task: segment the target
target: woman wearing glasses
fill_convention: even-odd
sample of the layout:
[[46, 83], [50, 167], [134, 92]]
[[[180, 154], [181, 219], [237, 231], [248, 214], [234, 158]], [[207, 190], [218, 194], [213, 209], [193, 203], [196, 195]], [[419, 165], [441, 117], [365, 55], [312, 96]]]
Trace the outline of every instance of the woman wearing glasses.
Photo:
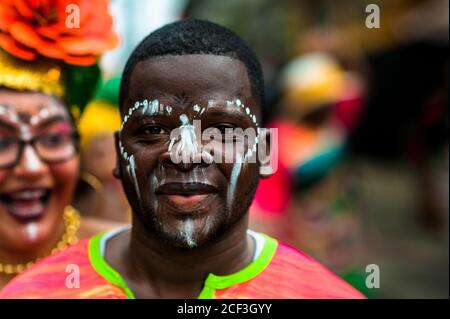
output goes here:
[[71, 1], [84, 7], [80, 11], [82, 24], [77, 28], [68, 28], [66, 24], [67, 11], [62, 5], [63, 1], [43, 2], [8, 1], [0, 3], [0, 289], [12, 278], [42, 258], [75, 242], [79, 238], [91, 236], [100, 229], [94, 224], [81, 222], [79, 214], [70, 204], [79, 173], [78, 136], [72, 115], [68, 106], [82, 108], [92, 94], [99, 74], [96, 62], [100, 53], [117, 45], [117, 37], [112, 31], [112, 20], [108, 13], [106, 0], [85, 1]]

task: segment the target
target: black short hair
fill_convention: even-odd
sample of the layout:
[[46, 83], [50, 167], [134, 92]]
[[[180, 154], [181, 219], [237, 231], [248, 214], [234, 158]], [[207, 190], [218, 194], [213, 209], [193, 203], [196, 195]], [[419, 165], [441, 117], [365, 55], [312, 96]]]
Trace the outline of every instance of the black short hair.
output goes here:
[[137, 63], [153, 57], [169, 55], [208, 54], [222, 56], [227, 56], [239, 60], [245, 64], [249, 78], [253, 97], [259, 104], [262, 109], [265, 103], [264, 88], [264, 81], [261, 66], [255, 54], [241, 38], [234, 32], [226, 28], [211, 22], [197, 19], [187, 19], [168, 24], [151, 33], [145, 38], [141, 42], [134, 50], [128, 60], [124, 69], [120, 89], [119, 103], [121, 108], [128, 97], [129, 86], [132, 73]]

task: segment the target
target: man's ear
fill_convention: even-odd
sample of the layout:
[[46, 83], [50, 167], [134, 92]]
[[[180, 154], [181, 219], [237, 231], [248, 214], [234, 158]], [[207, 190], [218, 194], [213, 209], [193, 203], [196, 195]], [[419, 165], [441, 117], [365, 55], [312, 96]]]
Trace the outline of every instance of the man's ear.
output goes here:
[[120, 168], [120, 159], [121, 153], [120, 155], [119, 140], [119, 132], [117, 131], [115, 132], [114, 133], [114, 141], [116, 152], [116, 164], [112, 172], [113, 176], [118, 179], [120, 180], [121, 179]]
[[278, 128], [261, 128], [259, 132], [258, 150], [259, 172], [260, 178], [267, 178], [271, 176], [275, 173], [278, 168]]

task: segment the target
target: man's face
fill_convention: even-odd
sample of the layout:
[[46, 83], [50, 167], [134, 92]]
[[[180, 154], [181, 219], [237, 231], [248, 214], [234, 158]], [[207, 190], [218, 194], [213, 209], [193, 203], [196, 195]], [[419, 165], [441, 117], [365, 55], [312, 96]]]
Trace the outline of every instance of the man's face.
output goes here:
[[[226, 163], [222, 160], [196, 163], [183, 161], [176, 164], [171, 157], [176, 150], [189, 155], [204, 154], [205, 143], [193, 128], [194, 120], [201, 121], [201, 131], [215, 128], [222, 133], [227, 128], [256, 129], [260, 116], [258, 106], [252, 95], [251, 87], [245, 66], [241, 61], [227, 57], [211, 55], [183, 55], [150, 58], [137, 64], [130, 79], [128, 99], [122, 107], [122, 128], [116, 136], [120, 175], [129, 201], [139, 221], [143, 223], [149, 231], [172, 246], [184, 248], [198, 247], [215, 239], [225, 232], [245, 215], [253, 198], [259, 178], [258, 165], [255, 161], [248, 161], [247, 152], [250, 142], [246, 141], [244, 153], [234, 152], [233, 161]], [[179, 138], [170, 137], [173, 130], [178, 130], [182, 133]], [[210, 154], [220, 158], [218, 149]], [[222, 144], [231, 143], [223, 140]]]

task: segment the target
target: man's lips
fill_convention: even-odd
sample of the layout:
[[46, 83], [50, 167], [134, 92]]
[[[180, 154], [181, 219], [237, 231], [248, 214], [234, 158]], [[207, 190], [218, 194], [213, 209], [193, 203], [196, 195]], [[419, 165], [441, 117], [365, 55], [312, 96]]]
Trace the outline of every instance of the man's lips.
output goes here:
[[179, 206], [192, 206], [197, 204], [203, 201], [208, 195], [204, 194], [206, 195], [191, 195], [187, 196], [177, 195], [164, 195], [175, 204]]
[[157, 195], [163, 194], [168, 195], [177, 195], [186, 196], [204, 194], [216, 193], [218, 192], [217, 188], [209, 184], [199, 183], [167, 183], [160, 186], [155, 190]]
[[208, 184], [196, 183], [169, 183], [159, 186], [156, 190], [156, 194], [164, 196], [177, 206], [185, 206], [191, 207], [201, 203], [203, 201], [209, 196], [218, 192], [217, 188], [213, 186]]

